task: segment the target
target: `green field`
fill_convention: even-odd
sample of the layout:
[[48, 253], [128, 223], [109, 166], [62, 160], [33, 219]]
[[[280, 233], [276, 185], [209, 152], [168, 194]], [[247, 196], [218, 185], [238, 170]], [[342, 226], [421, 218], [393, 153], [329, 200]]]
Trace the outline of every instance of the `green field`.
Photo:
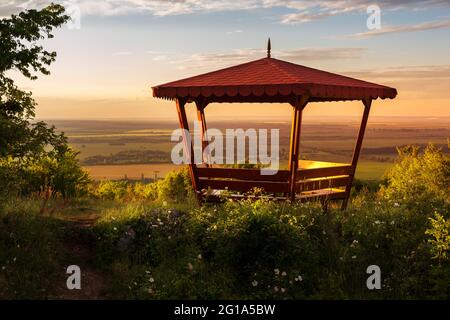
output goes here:
[[[160, 178], [175, 166], [171, 164], [170, 153], [175, 143], [170, 141], [171, 132], [178, 127], [176, 122], [137, 121], [80, 121], [59, 120], [50, 122], [67, 135], [72, 146], [80, 151], [79, 158], [88, 169], [94, 179], [119, 179], [126, 176], [131, 179], [137, 179], [142, 176], [153, 177], [156, 170]], [[380, 121], [376, 119], [368, 124], [357, 170], [357, 178], [367, 180], [380, 179], [396, 158], [396, 147], [411, 144], [425, 145], [431, 142], [443, 148], [448, 153], [447, 140], [450, 136], [450, 119], [428, 121], [423, 119], [391, 119]], [[359, 126], [357, 120], [346, 120], [344, 121], [311, 121], [303, 123], [300, 152], [301, 157], [305, 159], [349, 163]], [[287, 120], [274, 123], [261, 121], [253, 123], [242, 121], [212, 121], [207, 128], [216, 128], [220, 130], [242, 128], [269, 129], [279, 129], [280, 143], [280, 161], [285, 162], [288, 156], [290, 131], [290, 122]], [[139, 159], [135, 154], [146, 154], [150, 154]]]

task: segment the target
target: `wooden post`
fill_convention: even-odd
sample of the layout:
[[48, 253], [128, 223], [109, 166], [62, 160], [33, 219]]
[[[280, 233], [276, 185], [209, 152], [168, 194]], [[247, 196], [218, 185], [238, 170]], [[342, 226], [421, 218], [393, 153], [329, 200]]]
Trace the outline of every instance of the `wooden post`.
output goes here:
[[303, 110], [308, 102], [309, 94], [305, 94], [300, 97], [298, 97], [292, 105], [293, 107], [292, 121], [291, 134], [290, 146], [289, 157], [289, 197], [291, 201], [295, 201], [295, 192], [296, 178], [298, 169], [299, 161], [299, 151], [301, 130], [302, 114]]
[[341, 209], [343, 210], [347, 207], [353, 181], [360, 152], [362, 145], [363, 140], [368, 119], [369, 114], [372, 101], [372, 99], [366, 99], [362, 101], [364, 105], [364, 110], [362, 118], [361, 124], [358, 135], [353, 154], [350, 172], [349, 176], [350, 178], [347, 186], [345, 192], [345, 197], [343, 201]]
[[176, 98], [176, 104], [179, 121], [179, 125], [182, 130], [182, 134], [184, 150], [184, 153], [190, 155], [189, 168], [190, 175], [192, 184], [198, 200], [201, 204], [201, 197], [199, 188], [198, 175], [197, 177], [196, 167], [192, 142], [190, 144], [187, 142], [191, 140], [189, 135], [189, 139], [188, 141], [189, 128], [185, 109], [186, 101]]
[[204, 110], [207, 105], [208, 104], [197, 101], [194, 103], [196, 104], [197, 112], [197, 118], [201, 125], [202, 148], [201, 150], [202, 154], [202, 161], [205, 163], [206, 167], [209, 167], [210, 160], [210, 156], [209, 154], [205, 156], [204, 155], [204, 151], [208, 144], [208, 143], [209, 142], [205, 141], [207, 137], [206, 134], [207, 129], [205, 117]]

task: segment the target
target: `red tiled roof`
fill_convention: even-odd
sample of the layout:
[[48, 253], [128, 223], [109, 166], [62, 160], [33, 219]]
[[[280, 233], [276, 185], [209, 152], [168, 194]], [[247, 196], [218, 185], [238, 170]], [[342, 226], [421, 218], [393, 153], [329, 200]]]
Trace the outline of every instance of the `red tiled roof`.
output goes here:
[[265, 101], [272, 102], [284, 97], [299, 95], [309, 92], [311, 101], [330, 101], [387, 98], [394, 98], [397, 94], [397, 89], [311, 68], [272, 58], [261, 59], [219, 70], [172, 82], [153, 87], [153, 96], [166, 99], [183, 98], [194, 100], [199, 97], [203, 97], [209, 100], [222, 102], [233, 101], [247, 102], [254, 101]]

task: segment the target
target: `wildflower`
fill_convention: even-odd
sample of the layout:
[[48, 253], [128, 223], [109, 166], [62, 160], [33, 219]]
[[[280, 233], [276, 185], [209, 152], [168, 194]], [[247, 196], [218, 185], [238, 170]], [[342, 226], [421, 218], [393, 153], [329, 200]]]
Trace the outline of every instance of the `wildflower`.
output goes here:
[[188, 270], [191, 271], [194, 269], [193, 265], [190, 263], [188, 263]]
[[163, 206], [167, 206], [167, 201], [163, 201]]
[[154, 278], [152, 277], [149, 278], [150, 283], [153, 283], [154, 282]]
[[258, 281], [254, 280], [252, 282], [252, 286], [255, 287], [258, 285]]
[[293, 279], [297, 282], [301, 281], [300, 282], [303, 280], [301, 275], [298, 276]]
[[200, 254], [199, 253], [197, 257], [200, 261], [202, 259], [202, 255]]
[[394, 205], [394, 207], [398, 207], [401, 205], [399, 203], [395, 202]]
[[377, 220], [373, 222], [376, 224], [380, 224], [380, 222], [381, 221]]
[[2, 270], [5, 270], [6, 268], [6, 266], [2, 266]]
[[282, 275], [284, 278], [287, 274], [284, 270], [281, 275]]
[[357, 257], [358, 256], [354, 255], [353, 254], [352, 259], [356, 259]]
[[325, 236], [327, 234], [325, 230], [322, 231], [322, 232]]
[[116, 231], [117, 231], [117, 227], [114, 227], [113, 230]]
[[283, 293], [287, 290], [285, 288], [281, 288], [281, 292]]
[[391, 222], [391, 225], [394, 225], [395, 223], [395, 221], [393, 219]]
[[152, 288], [150, 288], [146, 291], [148, 291], [148, 293], [152, 294], [154, 292]]
[[275, 286], [274, 289], [275, 292], [278, 292], [279, 290], [278, 286]]
[[279, 275], [280, 271], [278, 268], [276, 269], [274, 269], [274, 271], [275, 275]]

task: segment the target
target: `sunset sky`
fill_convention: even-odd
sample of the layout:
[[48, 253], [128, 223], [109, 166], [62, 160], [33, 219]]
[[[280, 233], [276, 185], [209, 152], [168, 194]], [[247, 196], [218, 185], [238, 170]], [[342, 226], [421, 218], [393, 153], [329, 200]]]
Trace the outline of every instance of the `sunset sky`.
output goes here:
[[[22, 88], [32, 91], [39, 104], [36, 115], [40, 118], [99, 119], [170, 119], [176, 117], [173, 102], [154, 99], [151, 95], [151, 86], [264, 57], [267, 38], [271, 36], [273, 57], [398, 88], [399, 96], [393, 100], [377, 100], [374, 105], [372, 116], [405, 116], [450, 117], [450, 0], [438, 0], [326, 1], [241, 0], [237, 1], [176, 0], [170, 1], [148, 0], [115, 0], [107, 1], [73, 0], [54, 3], [64, 3], [76, 21], [55, 33], [55, 38], [45, 42], [45, 47], [58, 52], [57, 61], [51, 66], [51, 76], [42, 76], [36, 81], [29, 81], [18, 75], [12, 74]], [[272, 105], [231, 105], [212, 105], [207, 108], [207, 115], [214, 119], [238, 116], [243, 119], [255, 117], [286, 118], [290, 115], [288, 106]], [[307, 108], [310, 115], [344, 116], [358, 114], [362, 109], [359, 103], [312, 104]], [[25, 8], [41, 7], [49, 1], [0, 0], [0, 16], [6, 17]], [[366, 25], [367, 6], [377, 3], [381, 9], [381, 29], [369, 30]]]

